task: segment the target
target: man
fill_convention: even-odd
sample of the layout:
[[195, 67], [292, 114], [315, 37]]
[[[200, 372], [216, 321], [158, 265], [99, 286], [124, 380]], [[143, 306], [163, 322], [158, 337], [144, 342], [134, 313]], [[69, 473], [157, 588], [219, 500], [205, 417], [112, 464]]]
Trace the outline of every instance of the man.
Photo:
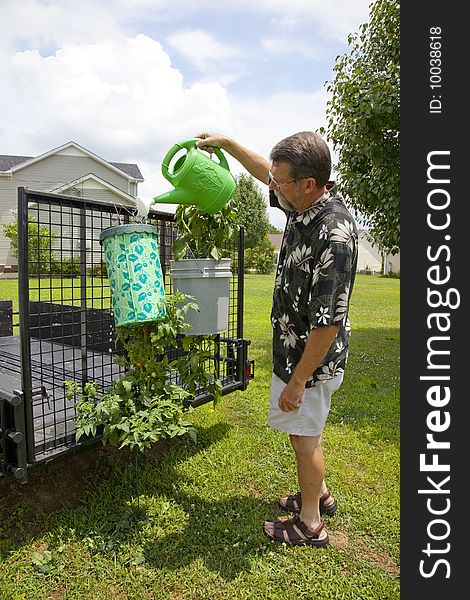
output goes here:
[[320, 514], [334, 514], [337, 504], [328, 491], [324, 482], [325, 466], [321, 443], [322, 432], [330, 409], [331, 395], [341, 386], [348, 353], [349, 327], [348, 310], [357, 264], [357, 232], [354, 220], [334, 187], [328, 182], [331, 172], [331, 159], [328, 147], [318, 134], [311, 132], [299, 132], [282, 140], [275, 145], [270, 154], [271, 163], [258, 154], [244, 147], [231, 138], [216, 133], [200, 133], [199, 148], [212, 152], [214, 146], [222, 148], [239, 161], [250, 174], [268, 186], [287, 215], [287, 221], [280, 253], [274, 289], [271, 318], [273, 329], [273, 371], [271, 387], [271, 400], [268, 422], [272, 427], [289, 434], [296, 458], [299, 492], [281, 499], [280, 507], [296, 514], [291, 518], [264, 523], [264, 531], [272, 539], [294, 545], [325, 546], [330, 542]]

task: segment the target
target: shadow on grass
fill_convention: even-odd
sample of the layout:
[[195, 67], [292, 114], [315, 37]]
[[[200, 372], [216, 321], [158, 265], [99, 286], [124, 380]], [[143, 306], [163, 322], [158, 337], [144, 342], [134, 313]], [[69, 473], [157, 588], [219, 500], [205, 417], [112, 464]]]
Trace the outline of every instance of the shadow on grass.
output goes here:
[[50, 465], [39, 466], [34, 469], [29, 483], [22, 486], [14, 483], [0, 486], [1, 505], [0, 511], [0, 561], [24, 545], [30, 545], [34, 538], [47, 534], [49, 548], [56, 560], [61, 560], [56, 548], [75, 539], [87, 546], [91, 555], [99, 555], [132, 567], [145, 561], [146, 567], [174, 571], [200, 559], [207, 569], [230, 581], [250, 567], [251, 559], [270, 550], [271, 544], [262, 531], [263, 520], [276, 517], [278, 507], [249, 495], [210, 500], [183, 492], [181, 487], [189, 482], [182, 480], [178, 465], [205, 450], [225, 437], [231, 427], [223, 422], [200, 430], [197, 445], [181, 438], [170, 444], [166, 443], [140, 456], [140, 498], [135, 492], [135, 454], [108, 446], [88, 452], [75, 457], [86, 470], [78, 472], [74, 462], [63, 457]]
[[[110, 445], [102, 446], [101, 444], [76, 453], [70, 452], [62, 455], [49, 464], [40, 464], [28, 470], [28, 483], [20, 484], [12, 479], [0, 481], [0, 540], [14, 547], [30, 543], [33, 536], [37, 536], [55, 528], [49, 516], [60, 510], [84, 506], [91, 494], [99, 494], [102, 487], [114, 480], [119, 481], [116, 491], [116, 499], [135, 496], [135, 452], [128, 449], [119, 449]], [[198, 444], [182, 439], [176, 439], [171, 442], [163, 441], [158, 442], [150, 449], [140, 454], [140, 469], [144, 468], [150, 462], [156, 464], [165, 461], [170, 471], [178, 463], [204, 450], [225, 437], [231, 428], [229, 424], [219, 423], [205, 429], [199, 430]]]
[[158, 537], [144, 546], [143, 553], [147, 565], [160, 569], [178, 570], [191, 564], [199, 559], [207, 569], [227, 580], [234, 580], [241, 572], [250, 570], [252, 560], [270, 549], [272, 543], [263, 533], [262, 527], [264, 520], [273, 519], [278, 512], [271, 504], [256, 498], [245, 496], [232, 497], [221, 500], [208, 501], [195, 496], [176, 493], [173, 498], [185, 512], [185, 519], [183, 529], [180, 523], [174, 523], [174, 532], [170, 522], [166, 526], [164, 535]]

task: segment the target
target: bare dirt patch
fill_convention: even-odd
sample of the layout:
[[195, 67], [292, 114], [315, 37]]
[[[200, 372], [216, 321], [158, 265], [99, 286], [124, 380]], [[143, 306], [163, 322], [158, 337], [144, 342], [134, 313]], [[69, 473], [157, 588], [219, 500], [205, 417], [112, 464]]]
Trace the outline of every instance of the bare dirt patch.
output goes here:
[[[100, 476], [113, 475], [109, 463], [126, 465], [135, 462], [135, 454], [127, 449], [120, 450], [112, 446], [97, 445], [86, 450], [67, 454], [45, 464], [38, 465], [28, 470], [28, 483], [21, 484], [10, 478], [0, 482], [0, 523], [8, 524], [1, 534], [18, 541], [26, 532], [30, 535], [38, 534], [38, 527], [35, 523], [37, 514], [57, 512], [65, 507], [77, 506], [92, 484], [91, 475], [99, 470]], [[165, 441], [159, 441], [139, 459], [142, 465], [152, 456], [165, 454], [169, 446]]]

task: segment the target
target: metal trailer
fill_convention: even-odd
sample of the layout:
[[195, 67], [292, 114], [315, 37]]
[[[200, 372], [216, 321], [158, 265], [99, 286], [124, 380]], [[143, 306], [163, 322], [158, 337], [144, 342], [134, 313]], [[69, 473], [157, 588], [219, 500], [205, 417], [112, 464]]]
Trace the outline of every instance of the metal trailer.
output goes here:
[[[27, 482], [27, 469], [63, 454], [95, 443], [101, 436], [77, 441], [74, 434], [75, 401], [66, 399], [64, 381], [95, 382], [99, 391], [105, 391], [123, 370], [113, 360], [122, 350], [117, 342], [105, 264], [99, 239], [102, 230], [110, 226], [135, 221], [133, 208], [83, 198], [39, 192], [18, 187], [18, 295], [0, 302], [0, 477], [10, 475], [22, 483]], [[232, 278], [230, 284], [229, 328], [223, 335], [217, 336], [212, 366], [223, 382], [223, 394], [245, 389], [253, 376], [254, 362], [248, 359], [249, 340], [243, 338], [244, 266], [244, 236], [241, 228], [237, 243], [229, 249], [232, 261]], [[177, 232], [172, 214], [150, 211], [148, 222], [157, 225], [160, 256], [167, 294], [173, 291], [168, 273], [173, 241]], [[196, 407], [213, 399], [205, 389], [200, 389], [191, 404]]]

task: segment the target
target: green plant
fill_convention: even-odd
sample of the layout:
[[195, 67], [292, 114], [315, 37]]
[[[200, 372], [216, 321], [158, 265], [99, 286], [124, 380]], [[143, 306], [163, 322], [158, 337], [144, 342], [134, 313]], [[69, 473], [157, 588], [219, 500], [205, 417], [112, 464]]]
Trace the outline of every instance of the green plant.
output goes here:
[[[40, 225], [36, 217], [28, 216], [28, 231], [27, 235], [28, 251], [28, 268], [30, 274], [45, 273], [50, 273], [52, 263], [56, 260], [52, 250], [52, 243], [57, 234], [53, 233], [48, 227]], [[3, 234], [11, 240], [12, 256], [18, 257], [18, 221], [3, 224]]]
[[107, 275], [107, 271], [106, 262], [103, 260], [99, 262], [101, 263], [95, 264], [87, 268], [87, 273], [93, 277], [106, 277]]
[[233, 196], [233, 201], [236, 207], [239, 222], [244, 228], [245, 248], [249, 249], [257, 247], [265, 238], [268, 235], [270, 226], [265, 195], [264, 191], [252, 175], [241, 173], [236, 178], [237, 186]]
[[73, 256], [75, 257], [70, 257], [59, 259], [54, 258], [51, 264], [50, 269], [51, 273], [63, 276], [79, 276], [81, 273], [81, 260], [79, 256]]
[[245, 255], [245, 271], [248, 271], [252, 269], [257, 273], [262, 274], [269, 274], [274, 270], [275, 264], [275, 247], [266, 235], [265, 238], [255, 247], [247, 249]]
[[44, 552], [34, 552], [31, 558], [31, 561], [34, 567], [37, 572], [44, 575], [48, 575], [57, 574], [64, 569], [64, 565], [60, 564], [49, 550], [44, 550]]
[[382, 275], [382, 277], [389, 278], [400, 279], [400, 270], [396, 271], [391, 271], [387, 273]]
[[393, 254], [399, 253], [400, 240], [400, 2], [396, 0], [376, 0], [370, 4], [369, 21], [359, 26], [359, 31], [347, 37], [350, 51], [335, 60], [333, 80], [326, 82], [326, 89], [330, 95], [326, 108], [327, 130], [321, 129], [332, 143], [337, 157], [335, 168], [339, 190], [356, 212], [359, 221], [369, 225], [369, 232], [380, 249], [386, 249]]
[[218, 261], [227, 255], [226, 245], [235, 240], [238, 234], [237, 215], [234, 201], [230, 199], [218, 213], [214, 214], [203, 213], [198, 207], [191, 205], [179, 205], [175, 212], [175, 222], [178, 229], [178, 235], [173, 244], [173, 253], [176, 261], [185, 257], [192, 258], [212, 258]]
[[188, 434], [192, 439], [196, 440], [196, 431], [186, 417], [191, 408], [185, 409], [186, 402], [194, 397], [203, 388], [213, 396], [214, 405], [221, 397], [222, 385], [214, 371], [210, 369], [216, 341], [215, 336], [195, 336], [185, 335], [190, 327], [185, 321], [186, 312], [190, 308], [198, 308], [187, 295], [176, 293], [167, 297], [167, 316], [163, 321], [138, 324], [118, 328], [118, 337], [127, 353], [114, 360], [126, 369], [107, 392], [99, 394], [95, 383], [86, 383], [82, 389], [77, 381], [66, 381], [66, 398], [79, 397], [76, 407], [76, 440], [86, 436], [95, 436], [102, 427], [102, 440], [121, 447], [127, 446], [142, 450], [159, 440]]

